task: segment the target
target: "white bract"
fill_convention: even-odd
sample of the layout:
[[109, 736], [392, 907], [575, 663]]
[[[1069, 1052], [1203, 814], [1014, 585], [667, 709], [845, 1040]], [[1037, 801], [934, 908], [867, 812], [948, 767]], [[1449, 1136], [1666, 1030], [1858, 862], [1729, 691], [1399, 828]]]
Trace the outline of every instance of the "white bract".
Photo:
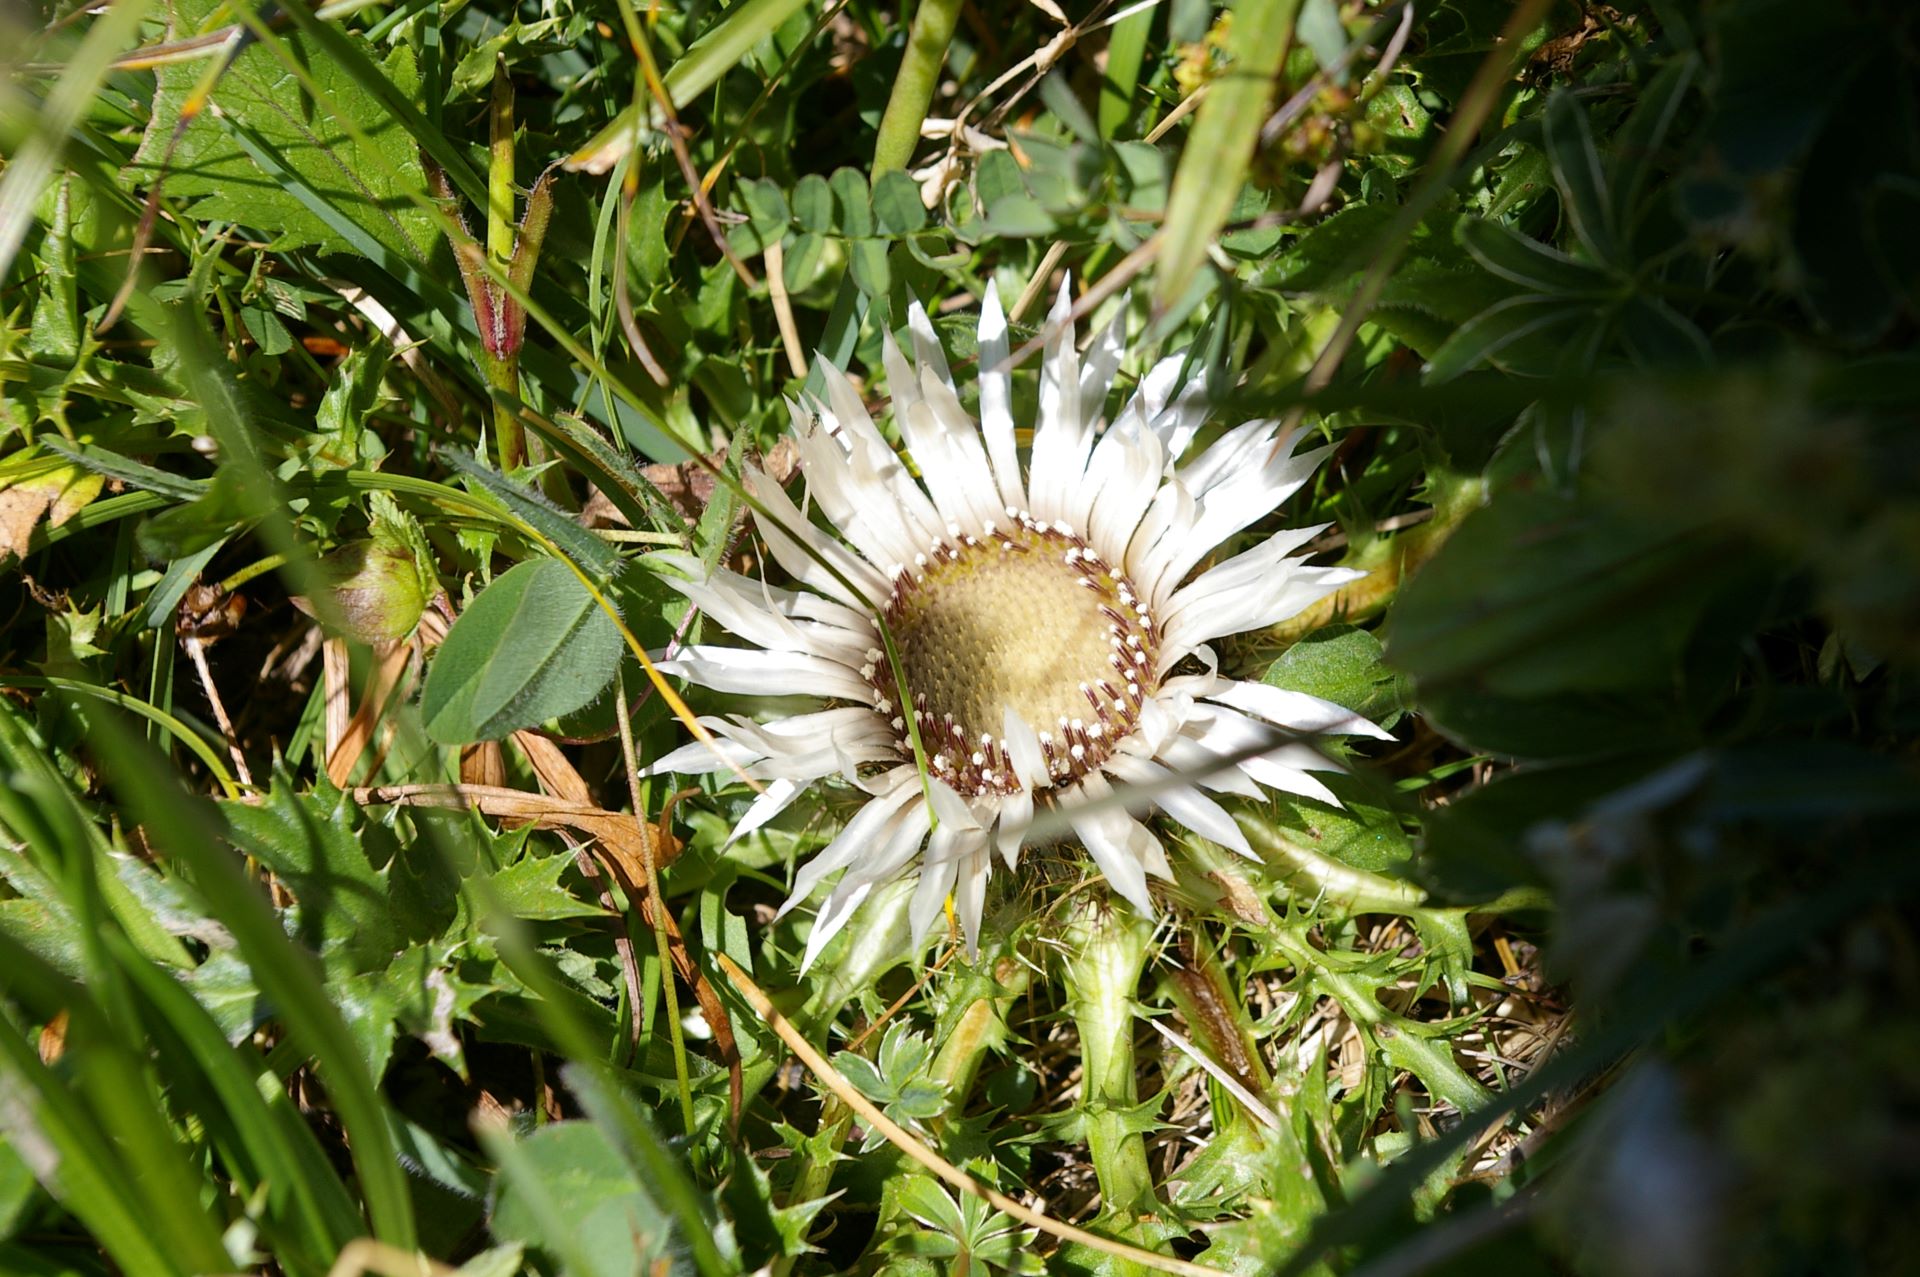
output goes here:
[[[814, 923], [805, 957], [809, 963], [877, 886], [919, 867], [909, 915], [918, 946], [951, 894], [969, 944], [977, 944], [986, 883], [996, 854], [1013, 868], [1039, 807], [1058, 807], [1115, 892], [1151, 913], [1147, 878], [1172, 876], [1160, 839], [1117, 803], [1091, 804], [1119, 787], [1146, 785], [1160, 810], [1205, 837], [1251, 857], [1248, 841], [1210, 791], [1259, 798], [1264, 787], [1336, 803], [1312, 772], [1336, 768], [1301, 733], [1387, 734], [1343, 707], [1303, 694], [1219, 676], [1209, 641], [1283, 621], [1363, 573], [1309, 565], [1294, 554], [1320, 527], [1283, 531], [1194, 575], [1209, 553], [1282, 503], [1306, 481], [1329, 449], [1296, 453], [1271, 420], [1248, 422], [1188, 457], [1206, 410], [1198, 384], [1182, 384], [1183, 357], [1158, 362], [1111, 425], [1100, 412], [1124, 351], [1117, 321], [1082, 354], [1076, 350], [1065, 288], [1051, 317], [1030, 459], [1024, 474], [1017, 455], [1004, 312], [990, 287], [979, 319], [980, 424], [965, 411], [925, 310], [911, 309], [912, 360], [888, 337], [885, 358], [896, 425], [922, 479], [916, 483], [840, 371], [823, 362], [828, 401], [791, 407], [807, 488], [839, 538], [812, 525], [777, 484], [749, 465], [743, 482], [777, 519], [758, 523], [769, 552], [800, 588], [783, 590], [726, 570], [676, 585], [713, 620], [755, 647], [693, 645], [658, 668], [722, 692], [817, 696], [839, 704], [775, 721], [704, 717], [726, 758], [699, 742], [658, 760], [653, 773], [740, 769], [766, 785], [734, 830], [735, 839], [767, 823], [812, 782], [842, 776], [870, 796], [837, 837], [800, 869], [788, 910], [844, 869]], [[917, 725], [929, 772], [924, 786], [915, 765], [907, 715]], [[884, 615], [903, 669], [889, 660], [875, 614]]]

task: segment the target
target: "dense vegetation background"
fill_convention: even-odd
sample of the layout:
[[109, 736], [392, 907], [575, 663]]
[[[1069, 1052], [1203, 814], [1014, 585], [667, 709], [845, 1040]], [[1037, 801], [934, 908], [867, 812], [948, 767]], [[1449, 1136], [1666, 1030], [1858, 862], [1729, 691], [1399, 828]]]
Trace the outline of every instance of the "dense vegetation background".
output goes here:
[[[1920, 19], [1907, 3], [1256, 0], [1035, 4], [414, 0], [324, 5], [117, 1], [0, 9], [0, 774], [0, 1271], [26, 1274], [422, 1271], [411, 1251], [466, 1273], [1143, 1271], [952, 1189], [848, 1107], [861, 1094], [938, 1160], [1099, 1236], [1237, 1273], [1884, 1273], [1911, 1267], [1920, 1171], [1920, 956], [1912, 920], [1920, 636]], [[1063, 845], [995, 878], [984, 952], [907, 952], [895, 902], [878, 901], [802, 976], [808, 908], [773, 920], [796, 863], [843, 824], [850, 800], [831, 786], [729, 847], [750, 791], [722, 775], [668, 809], [671, 784], [629, 786], [623, 743], [644, 763], [686, 737], [631, 655], [699, 626], [649, 567], [663, 550], [758, 562], [734, 476], [743, 455], [791, 470], [780, 440], [816, 349], [882, 401], [881, 336], [923, 299], [958, 366], [989, 279], [1031, 339], [1064, 275], [1089, 316], [1128, 324], [1123, 382], [1189, 344], [1221, 425], [1279, 416], [1338, 445], [1284, 521], [1335, 523], [1315, 548], [1371, 574], [1310, 614], [1222, 651], [1233, 671], [1341, 701], [1397, 733], [1350, 756], [1341, 809], [1287, 797], [1240, 812], [1263, 864], [1184, 836], [1159, 922], [1137, 919]], [[722, 961], [747, 971], [843, 1078], [798, 1062]]]

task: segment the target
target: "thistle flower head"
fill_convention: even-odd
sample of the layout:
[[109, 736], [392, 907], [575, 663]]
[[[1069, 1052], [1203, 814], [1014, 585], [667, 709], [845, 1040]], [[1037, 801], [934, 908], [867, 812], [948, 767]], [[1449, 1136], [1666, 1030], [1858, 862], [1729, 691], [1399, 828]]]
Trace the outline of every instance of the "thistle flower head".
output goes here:
[[[746, 646], [691, 646], [659, 667], [720, 691], [821, 697], [823, 708], [784, 719], [704, 718], [725, 756], [696, 743], [658, 760], [653, 772], [737, 769], [768, 783], [734, 830], [736, 839], [770, 820], [810, 784], [841, 776], [869, 796], [836, 839], [801, 868], [789, 909], [843, 869], [808, 938], [809, 962], [877, 885], [918, 869], [910, 916], [918, 944], [951, 894], [970, 942], [977, 942], [992, 860], [1014, 867], [1040, 807], [1058, 808], [1114, 890], [1144, 912], [1154, 908], [1147, 878], [1172, 876], [1163, 846], [1146, 824], [1105, 798], [1115, 785], [1150, 785], [1158, 809], [1198, 833], [1250, 857], [1249, 844], [1214, 793], [1259, 797], [1263, 787], [1336, 802], [1314, 773], [1335, 766], [1300, 733], [1386, 734], [1342, 707], [1305, 695], [1219, 676], [1211, 640], [1283, 621], [1361, 573], [1309, 565], [1294, 553], [1322, 528], [1284, 530], [1196, 574], [1202, 561], [1301, 487], [1327, 450], [1297, 452], [1272, 421], [1246, 422], [1189, 456], [1207, 413], [1199, 385], [1184, 382], [1182, 355], [1154, 365], [1115, 420], [1102, 420], [1107, 389], [1125, 354], [1117, 321], [1083, 353], [1076, 349], [1065, 288], [1052, 314], [1028, 464], [1020, 465], [1009, 382], [1006, 320], [990, 287], [979, 320], [979, 423], [966, 411], [924, 309], [911, 308], [912, 356], [885, 342], [894, 424], [921, 477], [912, 477], [843, 374], [823, 363], [827, 398], [791, 407], [808, 492], [834, 531], [811, 524], [776, 483], [749, 467], [744, 483], [769, 513], [759, 533], [797, 588], [786, 590], [722, 570], [677, 585]], [[912, 745], [917, 734], [928, 772], [923, 784]]]

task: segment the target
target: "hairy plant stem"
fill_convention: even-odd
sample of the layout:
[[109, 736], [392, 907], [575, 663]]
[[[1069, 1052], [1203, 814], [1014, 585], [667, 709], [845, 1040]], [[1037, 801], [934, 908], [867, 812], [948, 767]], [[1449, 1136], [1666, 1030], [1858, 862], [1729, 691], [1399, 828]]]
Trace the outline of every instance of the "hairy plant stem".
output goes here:
[[905, 55], [896, 77], [877, 134], [871, 177], [875, 180], [887, 172], [904, 169], [918, 143], [921, 128], [930, 105], [962, 5], [959, 0], [920, 0], [910, 29]]
[[1083, 906], [1067, 925], [1064, 941], [1068, 956], [1063, 970], [1071, 1014], [1080, 1036], [1083, 1069], [1079, 1106], [1107, 1217], [1129, 1223], [1159, 1210], [1142, 1133], [1133, 1119], [1139, 1104], [1134, 1043], [1134, 1005], [1152, 934], [1151, 923], [1127, 905], [1100, 900]]
[[949, 1022], [943, 1016], [943, 1025], [951, 1023], [930, 1067], [930, 1075], [947, 1086], [947, 1108], [935, 1124], [937, 1130], [958, 1117], [965, 1109], [987, 1054], [1005, 1043], [1010, 1033], [1005, 1017], [1008, 1006], [1028, 988], [1030, 968], [1009, 958], [1000, 958], [961, 978], [964, 982], [959, 1013]]
[[[504, 267], [514, 255], [516, 242], [514, 168], [514, 94], [504, 59], [496, 59], [489, 115], [490, 155], [487, 218], [487, 254]], [[482, 367], [491, 388], [503, 392], [506, 401], [494, 398], [493, 419], [498, 462], [503, 473], [509, 473], [527, 462], [525, 431], [515, 411], [509, 406], [519, 395], [518, 342], [513, 350], [497, 353], [488, 351]]]

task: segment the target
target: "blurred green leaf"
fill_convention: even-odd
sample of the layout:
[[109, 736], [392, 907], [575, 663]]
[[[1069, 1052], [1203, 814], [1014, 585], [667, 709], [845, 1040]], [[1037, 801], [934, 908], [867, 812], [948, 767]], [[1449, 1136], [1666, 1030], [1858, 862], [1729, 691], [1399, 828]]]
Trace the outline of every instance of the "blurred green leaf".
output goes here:
[[1468, 518], [1429, 564], [1403, 590], [1388, 629], [1387, 658], [1415, 678], [1418, 690], [1466, 680], [1491, 693], [1516, 697], [1571, 691], [1610, 693], [1664, 682], [1716, 586], [1726, 581], [1725, 547], [1712, 533], [1688, 525], [1681, 511], [1673, 523], [1636, 523], [1590, 500], [1511, 490]]
[[503, 1170], [491, 1204], [489, 1223], [496, 1240], [527, 1245], [551, 1257], [566, 1277], [624, 1277], [636, 1271], [691, 1272], [668, 1218], [597, 1124], [581, 1121], [552, 1123], [519, 1140], [502, 1132], [489, 1138]]

